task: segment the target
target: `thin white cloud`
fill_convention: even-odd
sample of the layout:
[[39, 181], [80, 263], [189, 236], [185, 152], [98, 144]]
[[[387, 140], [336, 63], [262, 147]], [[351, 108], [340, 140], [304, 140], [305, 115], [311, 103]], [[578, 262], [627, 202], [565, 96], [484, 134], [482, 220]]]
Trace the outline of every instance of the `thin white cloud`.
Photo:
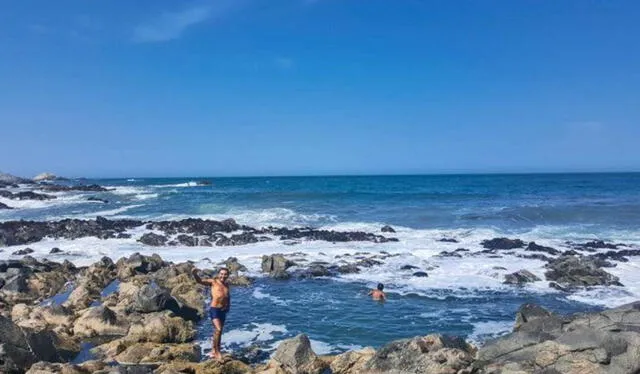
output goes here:
[[167, 12], [154, 19], [147, 23], [141, 24], [134, 28], [132, 41], [138, 43], [144, 43], [163, 42], [177, 39], [181, 37], [185, 30], [192, 26], [202, 23], [209, 19], [213, 13], [213, 9], [209, 6], [197, 6], [174, 12]]

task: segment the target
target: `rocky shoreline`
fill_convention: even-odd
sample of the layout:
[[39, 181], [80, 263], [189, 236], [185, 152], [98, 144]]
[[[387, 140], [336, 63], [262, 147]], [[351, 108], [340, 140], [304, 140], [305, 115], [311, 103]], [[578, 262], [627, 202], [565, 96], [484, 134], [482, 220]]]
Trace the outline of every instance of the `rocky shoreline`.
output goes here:
[[[114, 262], [106, 257], [88, 267], [77, 267], [67, 261], [59, 263], [28, 257], [0, 262], [0, 330], [0, 371], [7, 373], [311, 373], [555, 373], [636, 373], [640, 368], [640, 302], [597, 313], [559, 316], [534, 305], [523, 305], [517, 313], [513, 332], [478, 348], [460, 338], [434, 334], [391, 342], [379, 349], [367, 348], [332, 356], [319, 356], [314, 353], [306, 336], [302, 335], [283, 341], [267, 362], [255, 362], [256, 352], [241, 352], [228, 357], [222, 362], [204, 361], [200, 347], [194, 342], [196, 323], [204, 317], [204, 299], [200, 288], [189, 274], [195, 266], [189, 262], [173, 264], [156, 255], [148, 256], [135, 254]], [[232, 271], [231, 283], [236, 286], [249, 286], [253, 280], [243, 274], [245, 267], [233, 257], [222, 263]], [[291, 263], [283, 255], [263, 256], [262, 270], [273, 275], [286, 270]], [[89, 341], [95, 346], [86, 354], [90, 360], [71, 364]]]

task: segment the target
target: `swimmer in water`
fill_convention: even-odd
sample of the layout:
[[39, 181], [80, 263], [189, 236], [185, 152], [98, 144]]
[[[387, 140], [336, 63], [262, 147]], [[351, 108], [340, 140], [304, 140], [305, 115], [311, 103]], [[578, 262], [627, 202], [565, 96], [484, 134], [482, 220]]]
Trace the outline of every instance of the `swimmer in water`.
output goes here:
[[372, 297], [373, 300], [377, 300], [382, 301], [386, 300], [386, 296], [384, 292], [383, 293], [384, 286], [381, 282], [377, 285], [377, 289], [372, 290], [367, 294]]

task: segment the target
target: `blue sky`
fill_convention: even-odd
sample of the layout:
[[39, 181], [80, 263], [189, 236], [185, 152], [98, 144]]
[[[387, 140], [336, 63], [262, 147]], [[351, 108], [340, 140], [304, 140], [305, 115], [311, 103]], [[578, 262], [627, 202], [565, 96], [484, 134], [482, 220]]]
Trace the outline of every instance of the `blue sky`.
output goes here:
[[640, 1], [521, 1], [255, 0], [141, 1], [1, 1], [0, 7], [0, 170], [28, 176], [47, 170], [66, 176], [170, 176], [362, 174], [472, 172], [605, 171], [640, 170]]

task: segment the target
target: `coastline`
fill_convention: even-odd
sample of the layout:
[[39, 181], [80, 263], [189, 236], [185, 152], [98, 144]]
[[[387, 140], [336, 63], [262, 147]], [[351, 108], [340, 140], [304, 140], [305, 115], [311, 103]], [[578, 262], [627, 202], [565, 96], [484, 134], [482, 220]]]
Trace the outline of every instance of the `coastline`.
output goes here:
[[[64, 345], [50, 347], [46, 360], [79, 362], [100, 353], [100, 360], [128, 365], [133, 361], [183, 362], [181, 370], [228, 370], [220, 367], [192, 367], [206, 352], [207, 325], [200, 312], [204, 301], [185, 271], [194, 266], [210, 271], [223, 264], [238, 270], [233, 282], [253, 304], [242, 305], [237, 313], [244, 313], [258, 307], [263, 318], [250, 323], [256, 330], [232, 328], [230, 337], [257, 333], [259, 337], [229, 348], [252, 367], [231, 362], [247, 372], [264, 369], [265, 360], [278, 356], [276, 347], [299, 333], [319, 334], [327, 322], [306, 328], [300, 323], [288, 327], [269, 323], [268, 310], [281, 307], [310, 312], [310, 319], [319, 317], [315, 298], [293, 303], [296, 292], [311, 292], [322, 300], [331, 299], [346, 306], [345, 314], [358, 313], [358, 290], [379, 282], [391, 283], [392, 308], [401, 308], [408, 320], [395, 322], [403, 331], [373, 330], [388, 338], [375, 339], [377, 350], [353, 348], [371, 345], [355, 336], [347, 343], [325, 347], [335, 334], [320, 341], [298, 337], [295, 344], [313, 359], [305, 363], [271, 363], [275, 373], [301, 371], [293, 367], [325, 367], [336, 360], [352, 368], [369, 361], [398, 337], [409, 338], [417, 333], [412, 324], [433, 323], [427, 326], [467, 323], [484, 324], [484, 335], [477, 333], [470, 343], [477, 345], [512, 330], [510, 321], [533, 294], [553, 311], [556, 297], [565, 314], [583, 310], [598, 313], [603, 306], [611, 307], [637, 300], [640, 286], [632, 271], [640, 251], [638, 243], [601, 240], [542, 240], [524, 235], [497, 236], [492, 230], [434, 230], [427, 241], [415, 230], [393, 225], [331, 224], [318, 227], [298, 225], [249, 225], [241, 220], [175, 216], [165, 220], [117, 216], [124, 207], [108, 207], [113, 216], [75, 214], [67, 218], [51, 217], [45, 220], [3, 220], [0, 225], [0, 289], [6, 326], [18, 326], [24, 334], [42, 334]], [[67, 199], [107, 207], [114, 187], [94, 185], [21, 184], [5, 186], [2, 200], [14, 205], [12, 211], [29, 211], [33, 206], [54, 207]], [[459, 339], [453, 341], [437, 336], [413, 339], [409, 346], [433, 345], [445, 349], [462, 349], [454, 355], [468, 357], [452, 365], [465, 372], [489, 371], [495, 362], [475, 366], [482, 356]], [[141, 288], [156, 284], [168, 299], [176, 299], [173, 309], [133, 310], [129, 308]], [[461, 300], [472, 295], [469, 306], [487, 296], [486, 305], [470, 307], [452, 321], [433, 311], [448, 310], [447, 299]], [[145, 325], [175, 325], [180, 338], [158, 330], [153, 342], [140, 337]], [[162, 188], [210, 188], [185, 182]], [[490, 304], [506, 300], [511, 304], [498, 312]], [[456, 327], [453, 332], [469, 339], [469, 331]], [[418, 329], [422, 334], [443, 332], [431, 327]], [[41, 370], [57, 372], [63, 368], [43, 365]], [[342, 292], [327, 293], [326, 287], [338, 287]], [[39, 304], [52, 296], [53, 306]], [[410, 352], [412, 348], [402, 345], [398, 352]], [[152, 356], [163, 350], [167, 356]], [[611, 365], [602, 359], [596, 365]], [[367, 364], [368, 370], [383, 370]]]

